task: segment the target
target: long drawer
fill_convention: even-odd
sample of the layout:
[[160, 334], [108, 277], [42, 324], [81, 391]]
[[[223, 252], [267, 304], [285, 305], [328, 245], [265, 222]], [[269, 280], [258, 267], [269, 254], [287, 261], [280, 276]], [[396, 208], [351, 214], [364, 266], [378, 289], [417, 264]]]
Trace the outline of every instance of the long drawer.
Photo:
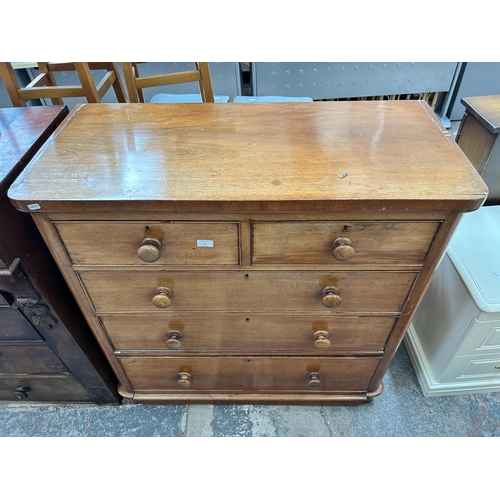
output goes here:
[[[86, 265], [142, 265], [146, 266], [159, 265], [239, 265], [239, 224], [227, 222], [165, 222], [161, 223], [135, 222], [105, 222], [57, 222], [56, 227], [64, 243], [73, 264]], [[157, 245], [157, 254], [152, 261], [142, 261], [138, 254], [139, 248], [149, 245], [153, 251]]]
[[388, 265], [421, 265], [424, 261], [431, 243], [439, 227], [439, 222], [366, 221], [348, 222], [331, 221], [263, 222], [252, 222], [252, 264], [340, 264], [346, 260], [351, 264]]
[[158, 350], [180, 355], [187, 352], [201, 352], [226, 353], [238, 351], [251, 352], [282, 352], [297, 354], [331, 355], [336, 352], [377, 353], [382, 352], [395, 320], [395, 317], [347, 317], [339, 315], [288, 316], [247, 314], [173, 313], [166, 318], [162, 315], [146, 314], [107, 315], [100, 318], [112, 342], [114, 349], [119, 351], [134, 350]]
[[[418, 273], [412, 272], [297, 272], [255, 271], [246, 273], [237, 271], [231, 272], [216, 271], [210, 272], [123, 271], [119, 272], [80, 272], [80, 278], [97, 312], [181, 310], [204, 311], [304, 311], [375, 312], [398, 313], [402, 308]], [[153, 298], [169, 293], [170, 305], [165, 310], [153, 305]], [[340, 304], [333, 308], [325, 307], [324, 302], [331, 299]]]
[[0, 374], [16, 374], [27, 373], [31, 374], [52, 373], [67, 373], [68, 369], [57, 356], [48, 345], [22, 345], [0, 344]]
[[58, 401], [89, 402], [89, 395], [82, 385], [70, 375], [46, 376], [26, 376], [0, 377], [0, 400], [15, 403], [22, 401], [31, 402], [51, 402]]
[[217, 391], [303, 391], [308, 392], [325, 391], [340, 392], [344, 391], [357, 392], [365, 392], [381, 357], [339, 357], [319, 358], [297, 357], [258, 357], [236, 356], [202, 357], [122, 357], [118, 357], [125, 370], [134, 390]]

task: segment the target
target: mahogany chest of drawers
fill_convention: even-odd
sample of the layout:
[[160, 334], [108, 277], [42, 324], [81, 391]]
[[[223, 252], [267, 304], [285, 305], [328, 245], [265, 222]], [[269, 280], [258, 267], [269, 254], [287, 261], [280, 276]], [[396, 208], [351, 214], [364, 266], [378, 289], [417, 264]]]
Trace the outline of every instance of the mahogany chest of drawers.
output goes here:
[[18, 209], [31, 212], [120, 382], [119, 393], [136, 402], [355, 404], [366, 402], [382, 392], [385, 373], [462, 212], [480, 208], [488, 191], [483, 181], [425, 102], [344, 102], [240, 104], [88, 104], [74, 109], [56, 134], [8, 193]]

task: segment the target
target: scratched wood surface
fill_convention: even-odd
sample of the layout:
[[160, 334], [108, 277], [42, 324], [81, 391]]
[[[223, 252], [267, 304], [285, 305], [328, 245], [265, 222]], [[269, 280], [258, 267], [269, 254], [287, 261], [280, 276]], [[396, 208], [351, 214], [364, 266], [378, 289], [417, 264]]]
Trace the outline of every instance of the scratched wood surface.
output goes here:
[[427, 104], [422, 101], [372, 101], [365, 102], [266, 103], [256, 104], [87, 104], [74, 108], [64, 125], [45, 147], [11, 189], [9, 195], [20, 209], [26, 210], [29, 203], [36, 201], [43, 211], [57, 210], [64, 203], [64, 209], [97, 209], [280, 210], [293, 206], [295, 210], [344, 209], [369, 210], [397, 210], [426, 209], [430, 200], [435, 210], [472, 210], [479, 207], [488, 189], [471, 164]]
[[10, 185], [47, 138], [56, 128], [68, 113], [68, 109], [64, 106], [53, 106], [51, 107], [5, 108], [0, 108], [0, 194], [2, 198]]

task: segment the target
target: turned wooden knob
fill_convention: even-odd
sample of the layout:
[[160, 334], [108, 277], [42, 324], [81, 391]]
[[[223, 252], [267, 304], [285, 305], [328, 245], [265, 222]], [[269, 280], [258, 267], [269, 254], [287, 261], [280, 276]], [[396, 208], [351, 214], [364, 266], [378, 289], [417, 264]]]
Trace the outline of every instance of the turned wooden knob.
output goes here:
[[137, 251], [137, 255], [138, 255], [140, 259], [146, 262], [154, 262], [158, 260], [160, 256], [161, 242], [155, 238], [147, 237], [142, 240], [141, 245]]
[[158, 287], [155, 291], [155, 295], [152, 300], [154, 305], [159, 308], [167, 308], [171, 305], [171, 301], [170, 297], [173, 293], [171, 289], [167, 287]]
[[27, 399], [28, 397], [28, 392], [32, 389], [28, 386], [18, 386], [13, 393], [13, 397], [17, 399]]
[[180, 340], [179, 340], [182, 336], [182, 332], [181, 332], [177, 330], [172, 330], [167, 333], [167, 339], [165, 343], [167, 348], [169, 349], [173, 349], [173, 350], [182, 348], [182, 344]]
[[177, 383], [180, 387], [185, 388], [190, 388], [191, 386], [191, 379], [192, 377], [190, 373], [186, 372], [181, 372], [178, 374], [178, 378]]
[[342, 303], [342, 299], [339, 294], [339, 288], [332, 286], [327, 286], [322, 289], [322, 296], [323, 294], [322, 302], [325, 307], [332, 308], [338, 307]]
[[309, 380], [308, 384], [310, 388], [317, 388], [321, 387], [320, 373], [318, 372], [311, 372], [306, 375], [309, 379]]
[[319, 349], [325, 349], [330, 347], [331, 343], [329, 339], [328, 340], [329, 334], [329, 332], [320, 330], [321, 331], [317, 331], [313, 334], [314, 340], [315, 338], [314, 346]]
[[348, 238], [342, 237], [334, 240], [332, 244], [333, 246], [333, 255], [335, 259], [340, 261], [344, 261], [348, 260], [354, 256], [355, 252], [354, 248], [352, 246], [352, 241]]

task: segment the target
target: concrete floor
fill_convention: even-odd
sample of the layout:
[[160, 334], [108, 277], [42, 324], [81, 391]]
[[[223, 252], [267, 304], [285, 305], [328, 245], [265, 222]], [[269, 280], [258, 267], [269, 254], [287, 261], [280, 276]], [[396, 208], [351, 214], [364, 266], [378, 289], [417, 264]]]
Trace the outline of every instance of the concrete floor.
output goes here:
[[36, 405], [0, 404], [0, 437], [74, 437], [83, 436], [106, 437], [163, 437], [178, 436], [201, 437], [382, 437], [442, 437], [446, 436], [463, 437], [500, 437], [500, 393], [424, 398], [405, 348], [402, 343], [384, 379], [385, 391], [369, 404], [352, 407], [252, 405], [142, 405], [127, 403], [117, 406], [75, 405]]

